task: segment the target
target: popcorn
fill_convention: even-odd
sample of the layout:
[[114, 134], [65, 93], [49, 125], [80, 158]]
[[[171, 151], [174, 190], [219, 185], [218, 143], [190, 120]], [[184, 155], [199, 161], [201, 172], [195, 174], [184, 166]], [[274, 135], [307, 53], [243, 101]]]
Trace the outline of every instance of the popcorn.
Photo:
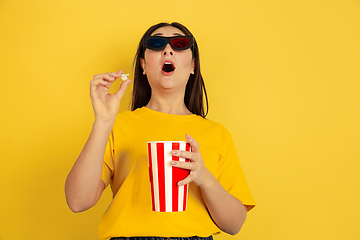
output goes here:
[[124, 73], [122, 75], [121, 73], [121, 78], [124, 82], [125, 81], [127, 80], [127, 76], [130, 74], [126, 74]]

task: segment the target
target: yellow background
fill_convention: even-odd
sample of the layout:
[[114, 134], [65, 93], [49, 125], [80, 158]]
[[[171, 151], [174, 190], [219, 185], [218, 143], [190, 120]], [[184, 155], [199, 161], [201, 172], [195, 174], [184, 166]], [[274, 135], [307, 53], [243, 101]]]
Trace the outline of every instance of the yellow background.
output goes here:
[[[210, 100], [209, 118], [225, 125], [232, 133], [246, 178], [258, 206], [251, 211], [241, 232], [236, 237], [223, 234], [216, 236], [217, 240], [244, 239], [248, 240], [333, 239], [360, 240], [360, 180], [359, 175], [360, 163], [359, 90], [360, 70], [360, 2], [356, 0], [320, 0], [290, 1], [286, 0], [216, 1], [157, 1], [83, 0], [79, 1], [1, 0], [0, 5], [0, 121], [0, 240], [25, 239], [98, 239], [97, 228], [101, 216], [111, 201], [111, 193], [108, 188], [100, 201], [94, 208], [84, 213], [74, 214], [67, 207], [63, 190], [65, 178], [81, 150], [90, 132], [94, 118], [89, 95], [89, 84], [94, 74], [122, 69], [132, 75], [132, 62], [139, 39], [149, 26], [162, 21], [180, 21], [193, 32], [200, 47], [201, 65]], [[121, 107], [121, 111], [129, 108], [130, 88]]]

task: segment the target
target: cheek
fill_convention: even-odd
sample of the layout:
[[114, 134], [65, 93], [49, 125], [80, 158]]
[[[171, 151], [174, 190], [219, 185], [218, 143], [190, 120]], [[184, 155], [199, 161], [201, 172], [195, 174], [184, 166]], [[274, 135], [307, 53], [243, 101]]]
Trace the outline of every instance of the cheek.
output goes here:
[[192, 54], [188, 55], [185, 55], [181, 57], [181, 61], [179, 61], [181, 64], [182, 68], [187, 69], [192, 69]]
[[158, 55], [159, 54], [155, 54], [151, 52], [145, 52], [144, 58], [146, 63], [145, 67], [147, 71], [148, 70], [151, 70], [156, 63], [157, 63]]

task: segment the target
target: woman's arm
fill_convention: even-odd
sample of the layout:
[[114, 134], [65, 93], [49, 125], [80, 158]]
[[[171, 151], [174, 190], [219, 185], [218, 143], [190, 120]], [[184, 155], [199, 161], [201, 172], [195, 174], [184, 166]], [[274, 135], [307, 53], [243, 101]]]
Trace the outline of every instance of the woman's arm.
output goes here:
[[247, 210], [240, 200], [234, 197], [222, 187], [222, 185], [217, 181], [213, 175], [210, 176], [214, 179], [208, 182], [205, 186], [201, 187], [202, 194], [206, 203], [209, 212], [213, 220], [221, 230], [227, 233], [234, 235], [238, 233], [242, 227], [245, 221], [247, 214]]
[[67, 177], [65, 185], [65, 193], [67, 202], [70, 209], [74, 212], [79, 212], [87, 210], [96, 204], [105, 188], [105, 184], [101, 179], [104, 155], [107, 142], [117, 115], [121, 100], [128, 85], [130, 84], [131, 80], [124, 81], [118, 90], [115, 94], [109, 94], [109, 90], [112, 83], [122, 75], [121, 69], [120, 72], [95, 75], [90, 85], [90, 94], [95, 115], [95, 121], [90, 135], [83, 149]]
[[96, 204], [105, 188], [105, 185], [101, 178], [103, 163], [103, 159], [107, 141], [113, 125], [112, 123], [105, 124], [97, 123], [95, 122], [90, 135], [83, 149], [67, 177], [65, 185], [65, 191], [67, 203], [70, 209], [74, 212], [81, 212], [90, 208]]
[[194, 139], [187, 135], [186, 138], [191, 146], [192, 152], [180, 151], [173, 151], [173, 155], [186, 158], [191, 160], [191, 162], [185, 162], [173, 161], [172, 164], [177, 167], [188, 169], [191, 171], [188, 177], [178, 183], [179, 186], [192, 182], [200, 187], [201, 191], [209, 212], [213, 220], [220, 229], [225, 232], [233, 235], [238, 233], [246, 219], [247, 211], [246, 207], [242, 203], [241, 201], [234, 197], [222, 187], [222, 186], [205, 166], [202, 159], [199, 149], [199, 144]]

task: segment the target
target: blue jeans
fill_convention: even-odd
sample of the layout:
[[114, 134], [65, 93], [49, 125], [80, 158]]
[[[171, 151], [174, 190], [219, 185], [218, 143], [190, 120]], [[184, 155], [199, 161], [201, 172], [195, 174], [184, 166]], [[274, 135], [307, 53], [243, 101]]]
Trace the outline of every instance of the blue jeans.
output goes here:
[[203, 238], [201, 237], [194, 236], [192, 237], [173, 237], [169, 238], [163, 237], [118, 237], [112, 238], [109, 240], [213, 240], [213, 237], [211, 236]]

